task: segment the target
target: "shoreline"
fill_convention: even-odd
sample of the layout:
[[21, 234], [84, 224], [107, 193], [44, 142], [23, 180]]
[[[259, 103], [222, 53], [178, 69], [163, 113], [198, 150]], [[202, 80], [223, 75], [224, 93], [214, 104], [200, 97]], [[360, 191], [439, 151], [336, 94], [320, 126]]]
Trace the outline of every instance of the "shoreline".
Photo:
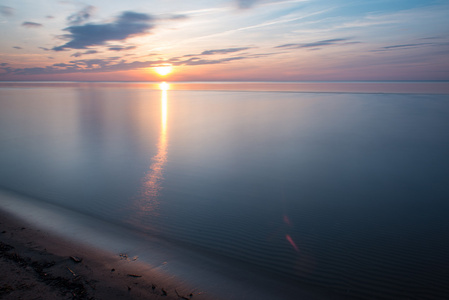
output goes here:
[[[180, 299], [196, 300], [243, 299], [247, 300], [296, 299], [320, 300], [327, 299], [355, 299], [348, 295], [344, 296], [329, 289], [303, 285], [286, 278], [266, 274], [262, 275], [258, 269], [252, 269], [250, 265], [227, 258], [203, 253], [198, 253], [191, 249], [173, 245], [161, 240], [135, 233], [115, 225], [47, 203], [38, 201], [10, 191], [0, 190], [0, 270], [0, 298], [5, 299]], [[37, 293], [44, 297], [33, 297]], [[83, 260], [77, 263], [73, 258]]]
[[189, 288], [181, 282], [140, 262], [135, 258], [129, 257], [126, 253], [114, 254], [101, 250], [68, 241], [36, 228], [24, 221], [0, 209], [0, 270], [0, 298], [5, 299], [160, 299], [209, 299], [203, 292]]

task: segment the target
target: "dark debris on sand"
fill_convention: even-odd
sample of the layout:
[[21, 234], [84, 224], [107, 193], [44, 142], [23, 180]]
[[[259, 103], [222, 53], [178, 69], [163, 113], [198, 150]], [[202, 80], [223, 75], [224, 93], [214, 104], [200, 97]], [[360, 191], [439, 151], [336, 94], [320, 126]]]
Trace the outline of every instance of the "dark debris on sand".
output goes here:
[[116, 256], [96, 251], [77, 244], [71, 244], [40, 230], [22, 226], [21, 222], [0, 211], [0, 299], [5, 300], [27, 299], [34, 300], [96, 299], [103, 300], [128, 299], [132, 300], [139, 299], [149, 300], [153, 299], [176, 300], [183, 299], [202, 300], [209, 299], [204, 294], [187, 292], [188, 288], [183, 287], [159, 274], [138, 266], [137, 256], [130, 258], [127, 254], [121, 253]]
[[[45, 252], [36, 253], [39, 254], [39, 259], [31, 259], [30, 257], [24, 256], [16, 252], [13, 246], [0, 242], [0, 258], [14, 263], [27, 274], [55, 290], [57, 290], [58, 295], [71, 299], [94, 299], [94, 297], [90, 296], [94, 287], [91, 282], [87, 281], [81, 276], [72, 276], [72, 278], [68, 277], [53, 275], [50, 269], [56, 265], [56, 261], [49, 261], [45, 260]], [[9, 284], [4, 284], [0, 288], [0, 297], [4, 297], [17, 289], [17, 288], [22, 289], [32, 288], [32, 285], [28, 286], [22, 284], [15, 287]], [[35, 296], [39, 299], [38, 295]]]
[[[177, 289], [171, 290], [158, 286], [153, 283], [143, 283], [141, 274], [122, 273], [124, 280], [120, 280], [115, 268], [106, 270], [110, 274], [114, 275], [120, 284], [115, 283], [115, 288], [118, 290], [122, 284], [123, 290], [119, 293], [109, 290], [109, 294], [99, 293], [98, 287], [101, 279], [91, 275], [92, 271], [90, 267], [86, 265], [81, 258], [61, 257], [47, 252], [46, 249], [40, 250], [23, 247], [17, 248], [0, 240], [0, 260], [2, 271], [0, 275], [0, 299], [29, 299], [38, 300], [63, 299], [82, 300], [105, 299], [194, 299], [192, 292], [187, 296], [179, 293]], [[8, 268], [4, 268], [4, 263], [8, 263]], [[12, 279], [12, 275], [16, 275], [16, 280]], [[132, 294], [137, 292], [139, 288], [139, 294]], [[147, 291], [142, 294], [142, 290]]]

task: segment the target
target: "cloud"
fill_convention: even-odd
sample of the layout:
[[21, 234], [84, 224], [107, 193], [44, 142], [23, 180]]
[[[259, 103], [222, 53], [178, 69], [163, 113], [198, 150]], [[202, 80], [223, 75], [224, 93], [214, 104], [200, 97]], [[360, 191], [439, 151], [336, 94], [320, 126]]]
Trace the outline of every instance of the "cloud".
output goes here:
[[385, 49], [396, 49], [401, 48], [399, 49], [409, 48], [413, 48], [425, 45], [433, 45], [433, 43], [417, 43], [415, 44], [404, 44], [394, 45], [383, 47]]
[[240, 48], [235, 48], [219, 49], [203, 51], [201, 54], [202, 55], [209, 55], [220, 54], [224, 54], [236, 52], [246, 50], [251, 48], [247, 47], [242, 47]]
[[14, 8], [8, 6], [2, 5], [0, 5], [0, 14], [1, 14], [8, 17], [8, 16], [12, 16], [14, 13]]
[[150, 21], [154, 18], [144, 13], [139, 13], [128, 11], [126, 11], [121, 14], [118, 19], [118, 23], [121, 24], [125, 23], [144, 22]]
[[71, 55], [71, 57], [79, 57], [83, 55], [94, 54], [99, 52], [95, 50], [87, 50], [89, 51], [81, 52], [77, 52]]
[[10, 66], [5, 63], [0, 65], [3, 70], [8, 74], [13, 75], [29, 75], [56, 74], [79, 73], [99, 73], [132, 70], [143, 68], [147, 68], [169, 62], [170, 63], [176, 66], [184, 65], [187, 66], [206, 65], [227, 63], [233, 61], [246, 59], [250, 57], [233, 57], [214, 60], [201, 59], [196, 57], [185, 60], [180, 60], [176, 58], [166, 61], [157, 60], [151, 61], [138, 61], [128, 62], [120, 57], [110, 57], [103, 59], [92, 59], [74, 60], [67, 63], [57, 63], [49, 66], [43, 67], [17, 68], [8, 67]]
[[90, 23], [83, 25], [76, 25], [65, 28], [64, 30], [70, 32], [62, 37], [69, 39], [70, 41], [63, 45], [52, 48], [55, 51], [61, 51], [68, 48], [71, 49], [84, 49], [90, 46], [101, 45], [105, 44], [108, 41], [124, 40], [131, 37], [148, 33], [148, 31], [155, 26], [149, 22], [153, 21], [153, 17], [147, 14], [128, 11], [123, 13], [111, 23], [97, 24]]
[[[248, 9], [253, 7], [257, 4], [256, 3], [262, 2], [263, 3], [268, 3], [268, 4], [276, 2], [284, 2], [281, 0], [236, 0], [238, 8], [241, 9]], [[288, 0], [287, 2], [289, 2]], [[292, 2], [294, 2], [293, 0]]]
[[436, 40], [444, 38], [440, 36], [432, 36], [428, 37], [421, 38], [418, 40]]
[[0, 14], [4, 15], [5, 16], [10, 16], [14, 14], [14, 9], [8, 6], [5, 6], [1, 5], [0, 8]]
[[82, 73], [98, 73], [120, 71], [130, 70], [142, 68], [147, 68], [159, 64], [161, 61], [141, 61], [127, 62], [119, 57], [111, 57], [103, 59], [96, 59], [74, 60], [67, 63], [58, 63], [44, 67], [14, 68], [10, 67], [5, 63], [0, 65], [6, 74], [19, 75], [30, 75], [53, 74]]
[[184, 20], [190, 18], [186, 15], [182, 14], [178, 14], [174, 15], [171, 15], [169, 18], [169, 20]]
[[14, 46], [13, 48], [21, 50], [19, 49], [23, 49], [23, 48], [18, 46]]
[[163, 15], [158, 15], [157, 19], [163, 21], [176, 21], [185, 20], [190, 18], [188, 15], [184, 14], [161, 14]]
[[[204, 59], [200, 56], [207, 56], [225, 54], [233, 53], [242, 51], [253, 48], [251, 47], [240, 47], [238, 48], [228, 48], [220, 49], [206, 50], [199, 54], [190, 54], [179, 57], [172, 58], [170, 61], [173, 65], [185, 65], [189, 66], [198, 65], [203, 65], [220, 64], [238, 60], [261, 57], [257, 55], [249, 55], [241, 56], [243, 55], [218, 59]], [[188, 57], [188, 59], [184, 59]]]
[[72, 67], [75, 65], [71, 64], [61, 63], [56, 63], [58, 64], [53, 64], [53, 66], [58, 67], [66, 68], [68, 67]]
[[247, 9], [253, 7], [258, 0], [237, 0], [237, 4], [240, 9]]
[[111, 64], [111, 62], [117, 59], [116, 57], [111, 57], [113, 58], [103, 59], [92, 59], [80, 60], [70, 61], [70, 66], [80, 67], [81, 66], [88, 69], [99, 68], [104, 67]]
[[220, 64], [232, 61], [245, 59], [248, 57], [233, 57], [220, 59], [214, 60], [207, 60], [196, 57], [194, 57], [184, 61], [173, 60], [171, 63], [174, 65], [185, 65], [189, 66], [196, 65], [203, 65]]
[[[345, 42], [349, 40], [350, 39], [343, 38], [339, 38], [337, 39], [333, 39], [325, 40], [309, 43], [308, 43], [286, 44], [274, 47], [277, 48], [285, 48], [289, 49], [304, 48], [312, 48], [316, 47], [329, 46], [333, 45], [342, 44], [341, 42]], [[351, 44], [357, 43], [359, 42], [348, 42]], [[349, 44], [347, 43], [342, 43], [345, 44]]]
[[43, 25], [39, 23], [31, 22], [23, 22], [21, 25], [21, 26], [29, 28], [35, 28], [42, 27]]
[[95, 7], [93, 6], [87, 6], [82, 9], [82, 10], [77, 12], [73, 14], [66, 18], [70, 26], [71, 25], [79, 25], [83, 23], [88, 20], [91, 16], [95, 9]]
[[[200, 57], [174, 57], [168, 60], [158, 60], [135, 61], [129, 62], [122, 58], [125, 56], [119, 56], [104, 58], [84, 59], [74, 60], [64, 63], [58, 63], [43, 67], [15, 68], [5, 65], [1, 67], [7, 74], [16, 75], [30, 75], [80, 73], [99, 73], [132, 70], [143, 68], [147, 68], [160, 65], [162, 63], [170, 63], [176, 66], [190, 66], [207, 65], [224, 64], [229, 62], [260, 57], [272, 54], [263, 54], [259, 55], [250, 55], [234, 57], [230, 57], [217, 59], [204, 59]], [[242, 47], [240, 48], [235, 48], [217, 49], [204, 51], [199, 55], [208, 56], [215, 54], [225, 54], [232, 53], [249, 49], [248, 47]], [[84, 52], [77, 52], [71, 55], [73, 57], [79, 57], [83, 55], [98, 53], [96, 50], [88, 50]], [[114, 50], [119, 51], [134, 48], [134, 46], [112, 46], [109, 48], [117, 48], [121, 50]]]
[[[206, 50], [199, 54], [190, 54], [179, 57], [171, 58], [170, 63], [174, 65], [185, 65], [189, 66], [198, 65], [204, 65], [219, 64], [226, 63], [232, 61], [246, 59], [250, 58], [254, 58], [256, 56], [244, 56], [232, 57], [217, 59], [204, 59], [200, 56], [208, 56], [220, 54], [226, 54], [238, 52], [246, 50], [252, 47], [242, 47], [238, 48], [228, 48], [220, 49]], [[184, 59], [188, 57], [188, 59]]]
[[206, 55], [225, 54], [232, 53], [242, 51], [249, 49], [252, 49], [249, 47], [242, 47], [238, 48], [230, 48], [220, 49], [206, 50], [204, 51], [200, 54], [191, 54], [185, 55], [182, 57], [186, 57], [199, 56]]
[[109, 50], [114, 51], [118, 51], [129, 50], [134, 49], [137, 47], [135, 46], [130, 46], [126, 47], [122, 46], [112, 46], [107, 49]]

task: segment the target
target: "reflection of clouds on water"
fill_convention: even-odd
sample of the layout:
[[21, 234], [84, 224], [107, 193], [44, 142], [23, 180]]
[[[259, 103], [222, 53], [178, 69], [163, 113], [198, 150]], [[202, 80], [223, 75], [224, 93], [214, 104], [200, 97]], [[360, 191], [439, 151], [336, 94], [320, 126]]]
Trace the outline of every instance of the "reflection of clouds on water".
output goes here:
[[163, 177], [163, 169], [167, 159], [167, 108], [168, 110], [167, 92], [169, 85], [165, 82], [160, 85], [161, 93], [161, 127], [157, 149], [157, 154], [152, 159], [152, 163], [149, 168], [148, 172], [142, 181], [142, 185], [141, 190], [137, 204], [138, 210], [138, 214], [143, 217], [149, 214], [158, 215], [157, 211], [159, 204], [158, 198], [160, 190], [162, 189], [161, 184]]

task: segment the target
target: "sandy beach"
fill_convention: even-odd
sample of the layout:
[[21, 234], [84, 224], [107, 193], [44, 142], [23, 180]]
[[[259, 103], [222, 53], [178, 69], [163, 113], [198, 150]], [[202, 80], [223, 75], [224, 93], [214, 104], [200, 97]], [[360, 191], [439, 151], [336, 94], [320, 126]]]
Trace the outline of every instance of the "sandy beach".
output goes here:
[[201, 291], [190, 290], [182, 284], [158, 272], [139, 262], [137, 258], [130, 257], [125, 253], [113, 254], [69, 242], [35, 228], [1, 210], [0, 213], [0, 298], [5, 299], [208, 299]]
[[[241, 262], [237, 263], [227, 259], [223, 262], [211, 260], [186, 249], [178, 249], [185, 258], [177, 257], [174, 269], [168, 266], [175, 264], [172, 255], [173, 249], [154, 247], [147, 248], [144, 255], [140, 252], [117, 251], [114, 243], [97, 245], [90, 236], [84, 243], [81, 235], [86, 237], [93, 233], [98, 242], [109, 234], [104, 231], [105, 224], [74, 212], [70, 212], [42, 202], [40, 207], [25, 197], [2, 191], [0, 195], [3, 206], [0, 211], [0, 299], [181, 299], [198, 300], [219, 299], [316, 299], [347, 299], [327, 290], [312, 288], [300, 285], [285, 278], [281, 281], [275, 276], [258, 276], [255, 271], [243, 267]], [[109, 228], [117, 234], [116, 238], [132, 233], [109, 224]], [[120, 240], [123, 245], [135, 243], [134, 238]], [[83, 226], [71, 223], [75, 219], [86, 222]], [[147, 260], [149, 256], [159, 257], [153, 264]], [[161, 251], [165, 253], [165, 261], [160, 261]], [[60, 219], [64, 219], [66, 223], [61, 223]], [[103, 227], [99, 232], [97, 227]], [[58, 228], [62, 225], [67, 227]]]

